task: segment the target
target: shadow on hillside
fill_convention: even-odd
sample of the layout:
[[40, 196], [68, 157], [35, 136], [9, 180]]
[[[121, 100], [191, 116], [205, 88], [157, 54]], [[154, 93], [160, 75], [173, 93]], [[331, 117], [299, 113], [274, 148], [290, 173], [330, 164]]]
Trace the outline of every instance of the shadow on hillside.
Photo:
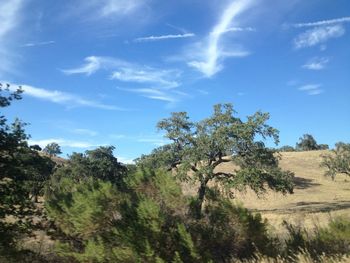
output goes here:
[[318, 183], [314, 183], [312, 179], [308, 179], [300, 177], [294, 177], [295, 189], [304, 189], [316, 186], [317, 186], [321, 185]]
[[257, 210], [255, 211], [264, 212], [273, 212], [282, 214], [286, 214], [300, 212], [307, 212], [311, 213], [322, 212], [327, 212], [345, 209], [350, 208], [350, 201], [338, 201], [334, 202], [300, 202], [296, 203], [289, 208], [267, 209], [261, 210]]

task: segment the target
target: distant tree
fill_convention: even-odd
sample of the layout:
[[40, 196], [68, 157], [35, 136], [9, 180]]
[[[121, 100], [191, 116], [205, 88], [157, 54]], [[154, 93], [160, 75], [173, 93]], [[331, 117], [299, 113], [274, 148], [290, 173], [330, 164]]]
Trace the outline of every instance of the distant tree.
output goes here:
[[350, 176], [350, 144], [345, 143], [341, 142], [338, 142], [334, 150], [332, 150], [332, 153], [323, 156], [323, 161], [321, 165], [322, 166], [327, 168], [327, 171], [325, 173], [326, 176], [331, 176], [333, 180], [337, 174], [344, 174], [348, 176]]
[[120, 184], [127, 172], [127, 168], [121, 163], [118, 160], [113, 154], [115, 148], [112, 146], [108, 146], [104, 147], [100, 147], [96, 149], [86, 151], [85, 154], [81, 153], [73, 153], [69, 158], [65, 165], [57, 169], [53, 177], [59, 178], [63, 176], [67, 175], [71, 178], [76, 182], [84, 181], [90, 178], [100, 179], [104, 181], [108, 181], [116, 184]]
[[327, 144], [319, 144], [318, 147], [319, 145], [319, 150], [329, 150], [329, 145]]
[[279, 151], [284, 152], [294, 152], [295, 150], [295, 148], [291, 146], [287, 145], [281, 147], [280, 146]]
[[43, 150], [42, 149], [39, 145], [31, 145], [30, 148], [34, 150], [39, 152]]
[[[186, 112], [172, 113], [171, 117], [158, 122], [158, 128], [166, 132], [165, 136], [174, 142], [166, 147], [163, 147], [159, 158], [164, 158], [163, 162], [175, 168], [177, 176], [180, 180], [190, 181], [198, 183], [197, 199], [193, 205], [194, 216], [201, 218], [202, 205], [208, 190], [210, 181], [220, 182], [229, 192], [233, 189], [243, 190], [248, 186], [258, 194], [266, 191], [266, 186], [274, 190], [284, 193], [293, 193], [293, 175], [290, 171], [284, 172], [278, 166], [278, 160], [273, 156], [274, 151], [265, 147], [264, 141], [256, 141], [257, 136], [264, 139], [272, 137], [277, 145], [278, 141], [278, 131], [265, 123], [269, 118], [269, 114], [260, 112], [248, 117], [246, 123], [234, 116], [234, 111], [231, 104], [219, 104], [214, 106], [214, 112], [212, 116], [198, 122], [191, 122]], [[230, 172], [217, 171], [215, 167], [225, 162], [233, 162], [241, 168]], [[231, 156], [225, 157], [228, 152]]]
[[303, 136], [299, 138], [299, 142], [296, 145], [296, 149], [300, 151], [307, 151], [318, 150], [319, 148], [319, 146], [313, 136], [309, 134], [304, 134]]
[[50, 157], [55, 156], [56, 156], [62, 153], [61, 150], [60, 146], [55, 142], [54, 142], [47, 144], [43, 150], [43, 152], [48, 153]]

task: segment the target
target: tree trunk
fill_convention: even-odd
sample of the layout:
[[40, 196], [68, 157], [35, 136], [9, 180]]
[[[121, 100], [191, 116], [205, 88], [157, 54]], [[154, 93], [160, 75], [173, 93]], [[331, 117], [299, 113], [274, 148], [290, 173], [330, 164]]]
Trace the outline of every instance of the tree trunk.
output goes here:
[[195, 215], [196, 219], [200, 219], [202, 215], [201, 210], [202, 212], [202, 207], [205, 197], [207, 187], [208, 179], [204, 179], [201, 183], [199, 188], [198, 191], [198, 199], [196, 200], [195, 209]]

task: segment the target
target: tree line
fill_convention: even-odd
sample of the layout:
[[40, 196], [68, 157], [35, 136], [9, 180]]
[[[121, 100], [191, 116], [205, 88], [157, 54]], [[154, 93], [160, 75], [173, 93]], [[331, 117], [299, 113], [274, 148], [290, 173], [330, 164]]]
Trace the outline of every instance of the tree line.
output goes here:
[[[279, 131], [268, 124], [269, 113], [257, 112], [243, 120], [237, 117], [232, 104], [219, 104], [214, 106], [212, 116], [197, 122], [191, 121], [186, 112], [173, 113], [158, 123], [158, 128], [165, 131], [166, 136], [173, 143], [154, 149], [151, 154], [140, 156], [134, 165], [124, 165], [114, 155], [114, 146], [106, 146], [80, 153], [74, 153], [62, 164], [55, 163], [51, 157], [61, 153], [59, 144], [50, 144], [44, 150], [45, 154], [36, 146], [27, 145], [29, 136], [24, 131], [25, 124], [17, 120], [10, 124], [4, 115], [0, 117], [0, 260], [8, 262], [231, 262], [240, 259], [257, 259], [258, 255], [295, 261], [301, 249], [307, 250], [313, 259], [318, 259], [323, 252], [336, 257], [349, 253], [350, 239], [350, 222], [344, 219], [335, 220], [328, 227], [319, 229], [319, 235], [310, 236], [286, 223], [290, 236], [285, 240], [279, 240], [268, 232], [268, 224], [259, 213], [255, 214], [240, 206], [233, 205], [231, 200], [236, 192], [250, 188], [259, 196], [270, 190], [292, 195], [294, 186], [292, 172], [282, 170], [278, 165], [278, 158], [274, 150], [265, 146], [266, 139], [271, 139], [277, 144], [279, 140]], [[332, 154], [325, 156], [324, 162], [328, 175], [333, 177], [339, 173], [349, 174], [350, 144], [339, 144]], [[56, 244], [48, 254], [20, 247], [23, 238], [35, 235], [37, 230], [43, 231]], [[0, 108], [8, 107], [13, 101], [20, 100], [23, 91], [19, 88], [12, 93], [8, 85], [0, 84]], [[196, 196], [184, 196], [181, 189], [181, 182], [191, 183], [196, 190]], [[216, 168], [225, 162], [233, 162], [239, 169], [229, 172], [219, 172]]]

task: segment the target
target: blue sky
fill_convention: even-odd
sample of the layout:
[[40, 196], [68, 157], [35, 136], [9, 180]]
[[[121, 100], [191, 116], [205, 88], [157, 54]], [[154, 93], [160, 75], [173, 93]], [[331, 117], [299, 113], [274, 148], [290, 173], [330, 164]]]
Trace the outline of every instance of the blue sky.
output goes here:
[[280, 145], [294, 145], [303, 133], [312, 133], [318, 142], [333, 145], [338, 141], [350, 142], [350, 45], [350, 2], [346, 0], [292, 0], [288, 1], [272, 0], [176, 0], [171, 1], [151, 0], [0, 0], [0, 81], [22, 86], [25, 91], [24, 98], [4, 111], [10, 120], [16, 117], [31, 124], [26, 129], [32, 136], [30, 143], [43, 145], [55, 141], [61, 145], [65, 155], [75, 151], [83, 151], [102, 145], [116, 145], [116, 155], [123, 161], [129, 161], [167, 142], [156, 129], [156, 122], [175, 111], [187, 111], [195, 121], [209, 116], [213, 103], [232, 102], [241, 118], [260, 110], [271, 113], [270, 124], [280, 130]]

